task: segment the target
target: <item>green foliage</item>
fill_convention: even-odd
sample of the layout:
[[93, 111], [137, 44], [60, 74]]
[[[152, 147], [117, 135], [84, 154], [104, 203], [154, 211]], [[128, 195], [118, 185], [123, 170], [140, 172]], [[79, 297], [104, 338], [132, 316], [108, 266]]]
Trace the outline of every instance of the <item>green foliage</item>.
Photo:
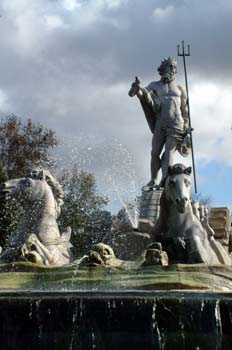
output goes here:
[[[6, 238], [15, 227], [17, 223], [17, 217], [20, 211], [20, 209], [15, 201], [7, 201], [5, 196], [0, 196], [0, 247], [4, 247], [5, 242]], [[4, 172], [3, 169], [1, 162], [0, 164], [0, 184], [6, 181], [7, 181], [7, 177]]]
[[77, 255], [81, 254], [85, 251], [85, 247], [84, 243], [85, 237], [89, 231], [89, 222], [94, 212], [102, 210], [107, 203], [108, 199], [96, 193], [96, 181], [94, 175], [84, 171], [80, 171], [75, 167], [70, 171], [65, 171], [59, 179], [64, 191], [64, 203], [59, 221], [60, 226], [63, 227], [70, 226], [72, 229], [72, 240], [74, 254]]
[[10, 179], [24, 176], [31, 168], [49, 164], [49, 150], [57, 145], [57, 140], [55, 132], [51, 129], [47, 129], [38, 123], [33, 123], [31, 118], [24, 122], [19, 118], [13, 115], [2, 119], [0, 123], [0, 157], [3, 169], [8, 178]]
[[[10, 224], [9, 215], [7, 217], [6, 208], [6, 201], [5, 197], [1, 196], [0, 197], [0, 246], [2, 247], [4, 244], [6, 233], [5, 231], [7, 226], [8, 228]], [[3, 170], [2, 163], [0, 163], [0, 184], [7, 180], [7, 176], [5, 174]]]

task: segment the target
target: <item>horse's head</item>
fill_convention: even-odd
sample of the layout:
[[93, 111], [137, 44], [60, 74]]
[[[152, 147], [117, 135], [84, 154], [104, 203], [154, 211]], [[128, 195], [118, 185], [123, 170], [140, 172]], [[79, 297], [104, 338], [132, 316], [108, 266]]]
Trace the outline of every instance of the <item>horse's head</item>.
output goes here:
[[131, 97], [135, 97], [133, 96], [137, 95], [138, 92], [140, 87], [140, 81], [138, 77], [136, 75], [135, 80], [134, 82], [133, 82], [129, 91], [128, 94]]
[[187, 168], [182, 164], [177, 164], [169, 168], [169, 175], [167, 178], [165, 186], [165, 192], [167, 196], [174, 204], [176, 206], [179, 213], [184, 213], [188, 204], [190, 200], [190, 191], [191, 183], [190, 179], [191, 171], [191, 167], [187, 167]]
[[28, 175], [22, 178], [15, 179], [6, 181], [1, 185], [0, 189], [0, 193], [7, 195], [11, 199], [19, 200], [22, 204], [23, 202], [27, 203], [31, 203], [35, 201], [35, 200], [40, 201], [43, 197], [48, 186], [45, 177], [45, 172], [41, 170], [42, 171], [33, 171]]

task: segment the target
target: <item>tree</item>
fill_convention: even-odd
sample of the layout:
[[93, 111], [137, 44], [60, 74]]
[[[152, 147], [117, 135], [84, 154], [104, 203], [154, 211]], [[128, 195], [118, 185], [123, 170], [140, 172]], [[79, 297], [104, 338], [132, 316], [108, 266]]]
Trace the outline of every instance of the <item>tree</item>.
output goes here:
[[80, 171], [75, 167], [70, 171], [64, 171], [60, 179], [60, 182], [64, 191], [64, 204], [62, 208], [61, 215], [59, 219], [59, 223], [61, 227], [70, 226], [72, 229], [71, 241], [74, 247], [73, 251], [75, 255], [82, 254], [85, 250], [85, 243], [86, 236], [90, 231], [90, 222], [93, 221], [93, 215], [97, 212], [101, 212], [109, 200], [103, 196], [96, 193], [96, 181], [94, 175], [85, 171]]
[[[0, 196], [0, 246], [4, 248], [5, 241], [10, 232], [13, 230], [15, 225], [17, 221], [17, 215], [19, 211], [17, 207], [16, 202], [12, 201], [7, 201], [5, 196], [1, 195]], [[7, 181], [7, 177], [4, 172], [3, 170], [2, 163], [0, 163], [0, 187], [3, 182]]]
[[201, 193], [196, 193], [198, 194], [193, 193], [192, 195], [191, 193], [191, 200], [196, 201], [204, 205], [205, 206], [210, 206], [212, 203], [212, 197], [209, 195], [205, 195]]
[[[1, 248], [4, 243], [4, 240], [5, 236], [4, 232], [4, 228], [9, 225], [9, 216], [6, 215], [6, 201], [4, 197], [0, 196], [0, 246]], [[0, 186], [5, 180], [6, 182], [7, 178], [3, 170], [2, 163], [0, 163]]]
[[1, 161], [0, 164], [0, 184], [1, 184], [6, 181], [7, 181], [7, 177], [3, 170], [3, 167]]
[[55, 132], [51, 129], [44, 128], [40, 123], [33, 123], [31, 118], [24, 122], [19, 118], [13, 115], [1, 120], [0, 125], [0, 157], [2, 164], [3, 171], [8, 178], [15, 178], [24, 176], [31, 168], [41, 166], [48, 166], [50, 162], [49, 150], [57, 145], [57, 138]]

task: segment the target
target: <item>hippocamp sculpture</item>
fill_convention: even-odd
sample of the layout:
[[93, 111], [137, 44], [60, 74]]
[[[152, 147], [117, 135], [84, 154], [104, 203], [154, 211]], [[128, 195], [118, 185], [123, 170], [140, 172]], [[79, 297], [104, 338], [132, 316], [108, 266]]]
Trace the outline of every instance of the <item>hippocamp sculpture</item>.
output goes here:
[[183, 262], [188, 263], [226, 264], [231, 265], [231, 258], [221, 244], [214, 239], [213, 235], [209, 235], [207, 231], [194, 213], [192, 207], [190, 197], [190, 191], [191, 183], [190, 181], [191, 167], [186, 167], [182, 164], [177, 164], [169, 168], [169, 172], [160, 201], [160, 213], [159, 218], [154, 228], [153, 237], [154, 241], [161, 242], [164, 250], [168, 255], [170, 263]]
[[61, 235], [56, 220], [60, 213], [62, 203], [63, 193], [61, 186], [48, 171], [40, 170], [34, 171], [26, 177], [13, 180], [6, 181], [2, 186], [1, 192], [17, 201], [24, 211], [16, 228], [7, 239], [4, 251], [0, 257], [0, 261], [5, 262], [17, 261], [21, 259], [28, 260], [44, 265], [60, 266], [69, 263], [72, 259], [70, 249], [71, 245], [70, 242], [71, 230], [69, 227]]

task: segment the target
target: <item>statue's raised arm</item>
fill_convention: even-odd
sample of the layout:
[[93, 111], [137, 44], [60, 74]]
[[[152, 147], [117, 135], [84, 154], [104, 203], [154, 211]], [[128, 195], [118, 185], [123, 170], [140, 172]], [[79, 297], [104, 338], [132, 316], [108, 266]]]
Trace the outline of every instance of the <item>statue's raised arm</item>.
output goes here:
[[160, 104], [158, 96], [157, 96], [153, 90], [148, 87], [142, 87], [141, 84], [140, 80], [136, 75], [135, 80], [132, 84], [130, 89], [128, 93], [130, 97], [134, 97], [136, 95], [140, 101], [142, 107], [146, 118], [150, 129], [153, 134], [154, 131], [156, 118], [156, 114], [160, 109]]

